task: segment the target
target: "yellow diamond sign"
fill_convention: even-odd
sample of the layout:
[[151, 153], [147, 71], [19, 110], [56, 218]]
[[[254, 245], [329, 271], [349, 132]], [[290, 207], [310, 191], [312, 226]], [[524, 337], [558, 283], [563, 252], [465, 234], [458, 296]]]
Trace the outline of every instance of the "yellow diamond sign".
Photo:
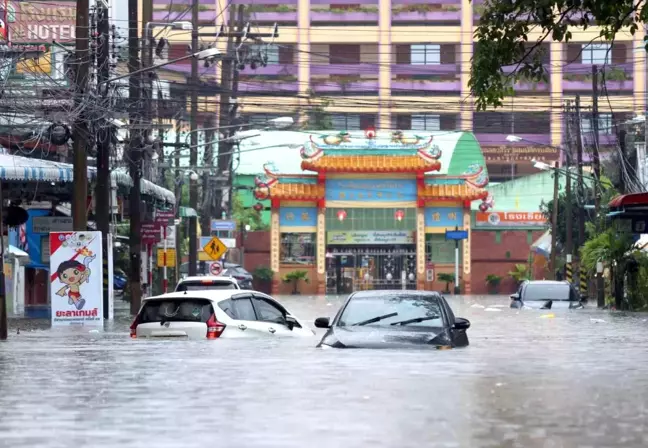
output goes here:
[[226, 253], [228, 249], [224, 243], [216, 237], [214, 237], [203, 247], [203, 251], [213, 260], [218, 260]]

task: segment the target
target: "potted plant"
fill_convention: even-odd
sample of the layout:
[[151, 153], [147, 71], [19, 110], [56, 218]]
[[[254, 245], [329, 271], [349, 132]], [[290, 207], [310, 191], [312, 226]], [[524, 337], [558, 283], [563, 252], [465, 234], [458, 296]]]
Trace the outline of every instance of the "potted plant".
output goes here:
[[518, 285], [523, 282], [530, 279], [530, 270], [526, 264], [516, 264], [513, 270], [509, 271], [509, 275], [516, 283]]
[[444, 282], [445, 284], [445, 288], [444, 292], [445, 294], [449, 294], [450, 292], [449, 285], [455, 281], [455, 275], [452, 273], [439, 273], [437, 277], [439, 282]]
[[292, 294], [295, 295], [300, 294], [298, 289], [299, 281], [302, 280], [306, 283], [309, 283], [308, 275], [307, 271], [295, 270], [285, 275], [282, 279], [284, 283], [293, 283], [293, 287]]
[[502, 278], [503, 277], [493, 274], [489, 274], [486, 278], [486, 282], [488, 286], [489, 293], [492, 294], [498, 294], [499, 292], [499, 286], [501, 282]]
[[259, 266], [254, 270], [253, 275], [255, 285], [255, 289], [265, 293], [270, 294], [271, 290], [272, 280], [274, 276], [274, 271], [268, 267], [264, 266]]

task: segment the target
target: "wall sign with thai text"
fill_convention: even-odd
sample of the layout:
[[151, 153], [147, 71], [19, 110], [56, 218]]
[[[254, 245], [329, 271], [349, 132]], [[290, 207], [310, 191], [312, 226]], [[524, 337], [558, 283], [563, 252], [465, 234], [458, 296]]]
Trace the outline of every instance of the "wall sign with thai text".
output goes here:
[[482, 149], [483, 154], [487, 162], [500, 161], [529, 161], [533, 159], [540, 160], [556, 160], [559, 158], [559, 154], [557, 150], [551, 147], [537, 146], [520, 147], [501, 145], [503, 146], [483, 146]]
[[545, 216], [539, 212], [477, 212], [475, 222], [476, 227], [496, 227], [509, 226], [538, 227], [545, 226], [547, 221]]
[[384, 244], [415, 244], [415, 232], [411, 231], [328, 231], [326, 239], [328, 245], [356, 245], [369, 244], [373, 245]]

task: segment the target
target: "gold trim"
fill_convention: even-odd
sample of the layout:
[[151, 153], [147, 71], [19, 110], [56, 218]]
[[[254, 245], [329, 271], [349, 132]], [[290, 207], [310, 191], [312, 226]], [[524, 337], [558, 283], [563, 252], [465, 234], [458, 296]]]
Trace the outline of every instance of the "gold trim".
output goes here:
[[354, 179], [358, 180], [367, 179], [410, 179], [408, 180], [416, 179], [416, 174], [398, 173], [332, 173], [327, 173], [326, 176], [327, 179]]
[[417, 231], [416, 239], [417, 251], [416, 257], [417, 265], [417, 275], [421, 279], [425, 274], [425, 261], [426, 257], [425, 250], [425, 218], [424, 209], [418, 207], [417, 212], [417, 223], [416, 227]]
[[463, 220], [464, 227], [468, 232], [468, 238], [463, 241], [463, 269], [464, 275], [470, 275], [471, 271], [471, 214], [469, 210], [465, 210]]
[[455, 227], [431, 227], [427, 226], [426, 228], [425, 226], [425, 233], [428, 234], [441, 234], [446, 232], [447, 231], [460, 230], [464, 230], [463, 226], [458, 228], [459, 229], [455, 229]]
[[438, 207], [442, 207], [453, 208], [458, 207], [465, 208], [463, 207], [463, 203], [462, 201], [458, 201], [455, 203], [448, 201], [425, 201], [425, 208]]
[[318, 230], [316, 226], [279, 226], [279, 232], [282, 233], [314, 233]]
[[410, 201], [374, 202], [346, 201], [330, 201], [326, 200], [326, 207], [331, 208], [416, 208], [417, 205], [416, 201]]
[[279, 273], [280, 261], [279, 263], [280, 249], [280, 239], [279, 234], [280, 230], [279, 221], [279, 211], [275, 209], [271, 213], [271, 268], [275, 273]]
[[317, 207], [317, 202], [315, 201], [294, 201], [280, 200], [280, 208], [281, 206], [290, 207]]
[[325, 236], [326, 232], [325, 222], [326, 214], [324, 209], [319, 209], [317, 217], [317, 273], [321, 275], [325, 274], [326, 262], [326, 240]]

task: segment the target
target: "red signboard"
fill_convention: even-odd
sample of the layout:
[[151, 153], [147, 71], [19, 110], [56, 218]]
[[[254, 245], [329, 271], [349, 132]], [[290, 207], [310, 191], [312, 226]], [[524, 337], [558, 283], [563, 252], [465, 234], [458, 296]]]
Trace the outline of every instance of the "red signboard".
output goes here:
[[173, 224], [175, 217], [175, 212], [171, 210], [172, 211], [161, 211], [157, 210], [155, 216], [155, 221], [159, 226], [163, 226], [167, 227]]
[[161, 240], [160, 229], [160, 224], [147, 222], [141, 224], [141, 242], [148, 245], [155, 244]]
[[54, 41], [61, 43], [71, 43], [75, 41], [76, 21], [76, 3], [72, 1], [29, 1], [23, 2], [11, 1], [7, 2], [7, 25], [9, 32], [9, 39], [14, 43], [50, 43]]
[[476, 227], [490, 227], [513, 226], [536, 227], [546, 225], [547, 219], [541, 212], [476, 212]]

